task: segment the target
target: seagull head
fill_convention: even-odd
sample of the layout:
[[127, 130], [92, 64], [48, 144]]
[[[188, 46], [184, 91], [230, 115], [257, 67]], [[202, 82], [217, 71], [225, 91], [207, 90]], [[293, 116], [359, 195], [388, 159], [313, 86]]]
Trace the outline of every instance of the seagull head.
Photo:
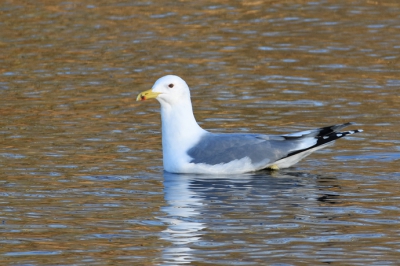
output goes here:
[[174, 75], [168, 75], [158, 79], [154, 84], [152, 89], [141, 92], [137, 97], [136, 101], [142, 101], [154, 98], [160, 102], [161, 105], [166, 104], [173, 105], [180, 102], [183, 99], [190, 99], [190, 93], [189, 88], [185, 81], [179, 77]]

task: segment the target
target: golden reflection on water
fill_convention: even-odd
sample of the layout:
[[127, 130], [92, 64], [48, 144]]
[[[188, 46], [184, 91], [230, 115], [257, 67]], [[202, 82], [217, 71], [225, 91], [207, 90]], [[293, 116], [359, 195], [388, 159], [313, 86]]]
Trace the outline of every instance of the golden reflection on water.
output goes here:
[[[323, 173], [336, 179], [324, 187], [325, 176], [305, 181], [313, 194], [324, 189], [336, 196], [335, 209], [330, 203], [313, 200], [314, 208], [308, 209], [302, 193], [283, 191], [288, 195], [283, 205], [277, 206], [256, 202], [252, 211], [260, 220], [277, 211], [284, 212], [273, 222], [300, 226], [294, 228], [238, 230], [223, 235], [213, 229], [214, 224], [207, 217], [226, 224], [226, 220], [233, 219], [232, 226], [245, 226], [240, 221], [245, 212], [226, 211], [222, 206], [244, 206], [258, 197], [250, 193], [239, 202], [217, 191], [222, 209], [203, 197], [208, 187], [201, 187], [199, 200], [205, 205], [194, 209], [204, 213], [203, 220], [194, 215], [206, 228], [199, 232], [199, 243], [192, 243], [191, 249], [199, 252], [197, 262], [207, 257], [201, 250], [214, 250], [229, 263], [240, 258], [257, 263], [261, 260], [248, 257], [238, 244], [230, 240], [233, 235], [265, 253], [280, 251], [274, 262], [316, 264], [327, 258], [317, 252], [322, 249], [332, 258], [346, 262], [351, 259], [357, 263], [373, 260], [371, 253], [386, 256], [389, 262], [395, 261], [398, 216], [396, 182], [398, 178], [399, 72], [398, 1], [368, 1], [364, 2], [332, 1], [248, 1], [244, 2], [208, 1], [159, 3], [147, 1], [125, 2], [89, 1], [18, 1], [5, 2], [0, 9], [2, 27], [0, 77], [2, 145], [0, 149], [1, 166], [2, 232], [2, 262], [9, 264], [21, 263], [46, 264], [63, 261], [67, 264], [106, 263], [154, 265], [162, 262], [166, 247], [181, 247], [161, 234], [171, 225], [161, 219], [172, 217], [162, 209], [170, 204], [165, 197], [162, 170], [159, 107], [158, 102], [134, 103], [137, 92], [150, 88], [156, 79], [172, 72], [185, 79], [191, 88], [196, 117], [203, 127], [215, 132], [252, 132], [278, 134], [350, 121], [357, 122], [365, 133], [339, 142], [333, 147], [308, 158], [294, 169], [317, 175]], [[324, 240], [323, 229], [339, 235], [366, 234], [355, 242], [331, 239], [338, 251], [332, 253], [324, 244], [312, 242], [313, 237]], [[311, 220], [304, 223], [292, 217], [318, 217], [326, 212], [347, 225], [322, 225]], [[290, 235], [308, 249], [295, 253], [285, 241], [283, 235]], [[255, 183], [273, 202], [280, 199], [265, 183]], [[240, 187], [232, 185], [231, 194], [239, 193]], [[340, 249], [342, 242], [353, 253]], [[213, 211], [221, 211], [221, 218], [214, 217]], [[212, 241], [224, 244], [220, 247], [212, 247]], [[190, 188], [177, 193], [194, 192]], [[282, 237], [271, 238], [270, 232]], [[294, 254], [292, 261], [285, 253]], [[211, 245], [199, 247], [203, 241]], [[237, 248], [238, 252], [226, 253]]]

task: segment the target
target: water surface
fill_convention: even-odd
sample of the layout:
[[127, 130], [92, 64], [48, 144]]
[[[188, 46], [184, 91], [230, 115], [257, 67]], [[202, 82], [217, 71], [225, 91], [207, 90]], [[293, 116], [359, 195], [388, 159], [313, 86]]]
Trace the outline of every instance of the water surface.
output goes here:
[[[0, 181], [0, 261], [2, 265], [173, 265], [182, 264], [205, 265], [318, 265], [322, 264], [355, 265], [396, 265], [400, 259], [398, 167], [400, 155], [399, 120], [400, 93], [399, 24], [400, 5], [395, 1], [362, 2], [340, 1], [198, 1], [189, 3], [144, 1], [19, 1], [5, 1], [0, 8], [0, 63], [1, 132], [0, 161], [1, 166]], [[157, 102], [135, 102], [137, 93], [150, 88], [156, 79], [167, 74], [176, 74], [185, 79], [191, 88], [196, 118], [201, 126], [213, 132], [245, 132], [281, 134], [352, 121], [365, 132], [338, 141], [335, 146], [319, 151], [289, 170], [229, 176], [174, 175], [163, 172], [161, 147], [159, 106]]]

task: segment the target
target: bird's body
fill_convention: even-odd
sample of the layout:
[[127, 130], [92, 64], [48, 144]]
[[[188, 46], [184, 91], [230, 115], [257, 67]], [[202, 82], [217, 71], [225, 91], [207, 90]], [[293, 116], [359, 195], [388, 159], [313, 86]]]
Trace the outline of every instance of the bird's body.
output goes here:
[[176, 76], [170, 75], [158, 79], [152, 89], [139, 94], [136, 100], [145, 100], [151, 98], [155, 98], [161, 103], [162, 131], [163, 159], [164, 169], [169, 172], [176, 173], [219, 174], [227, 174], [251, 172], [267, 168], [277, 169], [290, 167], [313, 152], [332, 144], [334, 140], [350, 134], [361, 132], [360, 130], [337, 132], [342, 128], [350, 124], [349, 123], [285, 135], [237, 134], [223, 134], [211, 133], [201, 128], [194, 118], [189, 89], [185, 81]]

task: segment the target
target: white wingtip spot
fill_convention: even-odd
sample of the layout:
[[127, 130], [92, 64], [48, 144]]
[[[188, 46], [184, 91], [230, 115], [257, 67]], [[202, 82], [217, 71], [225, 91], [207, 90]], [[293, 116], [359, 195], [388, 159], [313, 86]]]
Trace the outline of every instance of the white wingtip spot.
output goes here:
[[340, 133], [339, 133], [335, 135], [338, 137], [340, 137], [344, 135]]
[[323, 139], [328, 139], [330, 137], [328, 136], [323, 136]]

